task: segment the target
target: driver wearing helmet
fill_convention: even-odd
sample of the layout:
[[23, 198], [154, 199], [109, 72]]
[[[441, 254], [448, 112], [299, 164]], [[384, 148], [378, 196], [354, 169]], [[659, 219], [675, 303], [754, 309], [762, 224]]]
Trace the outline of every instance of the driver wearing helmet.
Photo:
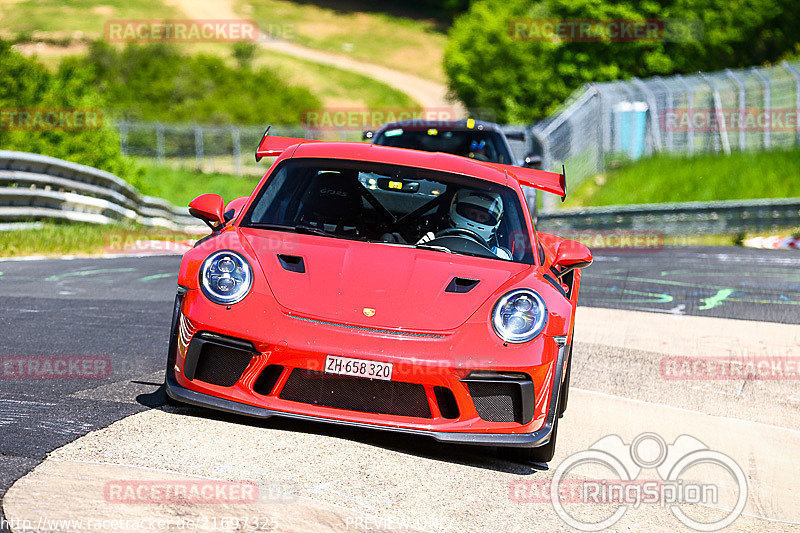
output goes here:
[[465, 155], [467, 157], [478, 160], [483, 161], [490, 161], [490, 159], [486, 153], [486, 140], [482, 139], [479, 141], [475, 139], [471, 140], [469, 149]]
[[[501, 196], [496, 193], [463, 189], [455, 194], [451, 203], [449, 214], [451, 227], [464, 230], [477, 236], [484, 245], [492, 251], [498, 258], [510, 260], [512, 255], [507, 249], [499, 246], [496, 233], [502, 219], [503, 211], [503, 202]], [[436, 238], [433, 233], [429, 232], [420, 239], [418, 245]]]

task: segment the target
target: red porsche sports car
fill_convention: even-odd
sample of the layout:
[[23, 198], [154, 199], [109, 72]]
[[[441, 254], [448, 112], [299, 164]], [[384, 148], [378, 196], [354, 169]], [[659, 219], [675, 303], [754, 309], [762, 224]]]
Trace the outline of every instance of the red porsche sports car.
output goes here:
[[521, 187], [527, 186], [564, 196], [564, 175], [448, 155], [362, 143], [315, 141], [264, 135], [255, 156], [278, 156], [250, 197], [233, 200], [226, 208], [220, 195], [203, 194], [190, 203], [190, 213], [206, 222], [213, 230], [183, 257], [178, 278], [166, 377], [167, 396], [179, 402], [262, 418], [281, 416], [429, 436], [440, 441], [498, 447], [509, 459], [546, 463], [553, 455], [559, 419], [567, 406], [572, 336], [581, 269], [592, 262], [591, 252], [582, 244], [535, 231]]

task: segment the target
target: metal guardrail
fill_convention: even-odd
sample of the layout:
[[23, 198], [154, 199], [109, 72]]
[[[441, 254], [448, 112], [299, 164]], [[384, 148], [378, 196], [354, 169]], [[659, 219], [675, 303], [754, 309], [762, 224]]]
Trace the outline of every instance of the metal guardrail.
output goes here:
[[[204, 229], [187, 211], [158, 198], [144, 196], [122, 179], [110, 173], [90, 167], [38, 154], [0, 150], [0, 222], [40, 220], [62, 220], [101, 224], [128, 221], [144, 225], [174, 229]], [[537, 225], [541, 230], [567, 233], [571, 231], [635, 230], [660, 232], [665, 235], [710, 234], [730, 234], [744, 231], [800, 227], [800, 198], [657, 204], [644, 204], [557, 210], [539, 215]]]
[[800, 198], [768, 199], [631, 205], [566, 209], [539, 214], [537, 228], [547, 231], [562, 232], [592, 230], [629, 230], [659, 232], [664, 235], [719, 234], [733, 234], [746, 231], [800, 227]]
[[128, 183], [111, 173], [87, 166], [39, 154], [0, 150], [0, 222], [49, 219], [76, 221], [97, 224], [105, 224], [128, 221], [150, 226], [174, 229], [200, 228], [196, 219], [188, 215], [187, 209], [175, 206], [161, 199], [142, 195]]

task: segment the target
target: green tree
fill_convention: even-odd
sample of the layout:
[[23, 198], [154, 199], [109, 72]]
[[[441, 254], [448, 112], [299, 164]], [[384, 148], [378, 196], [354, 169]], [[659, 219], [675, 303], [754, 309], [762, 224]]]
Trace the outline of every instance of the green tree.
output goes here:
[[75, 70], [84, 70], [91, 85], [95, 86], [109, 109], [122, 118], [131, 119], [227, 124], [298, 124], [303, 111], [321, 106], [319, 100], [306, 88], [290, 86], [270, 69], [231, 68], [220, 57], [205, 55], [187, 56], [179, 53], [176, 47], [164, 44], [130, 45], [122, 50], [116, 50], [108, 44], [98, 41], [91, 45], [88, 56], [64, 61], [59, 77], [69, 76]]
[[[85, 72], [73, 72], [61, 78], [55, 78], [39, 63], [16, 52], [8, 43], [0, 41], [0, 111], [26, 110], [30, 112], [41, 111], [63, 110], [75, 108], [100, 112], [101, 100], [86, 82]], [[65, 128], [49, 130], [22, 128], [10, 125], [7, 121], [0, 129], [0, 148], [4, 149], [39, 153], [103, 169], [122, 176], [130, 175], [134, 171], [131, 161], [121, 154], [118, 135], [110, 123], [103, 121], [98, 129], [75, 129]]]
[[[777, 60], [795, 47], [800, 38], [800, 2], [793, 0], [476, 0], [465, 14], [457, 18], [450, 31], [444, 65], [451, 92], [469, 108], [494, 108], [499, 120], [513, 122], [541, 119], [554, 110], [572, 91], [589, 82], [748, 66]], [[619, 42], [615, 41], [587, 42], [525, 39], [520, 33], [515, 40], [513, 21], [520, 19], [660, 20], [668, 22], [670, 28], [683, 27], [689, 31], [658, 41]]]

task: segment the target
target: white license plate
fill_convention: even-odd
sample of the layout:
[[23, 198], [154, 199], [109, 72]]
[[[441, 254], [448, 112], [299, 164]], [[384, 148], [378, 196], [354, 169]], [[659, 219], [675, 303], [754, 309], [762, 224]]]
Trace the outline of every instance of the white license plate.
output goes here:
[[369, 360], [357, 359], [328, 355], [326, 359], [325, 372], [329, 373], [385, 380], [391, 380], [393, 363], [378, 362]]

